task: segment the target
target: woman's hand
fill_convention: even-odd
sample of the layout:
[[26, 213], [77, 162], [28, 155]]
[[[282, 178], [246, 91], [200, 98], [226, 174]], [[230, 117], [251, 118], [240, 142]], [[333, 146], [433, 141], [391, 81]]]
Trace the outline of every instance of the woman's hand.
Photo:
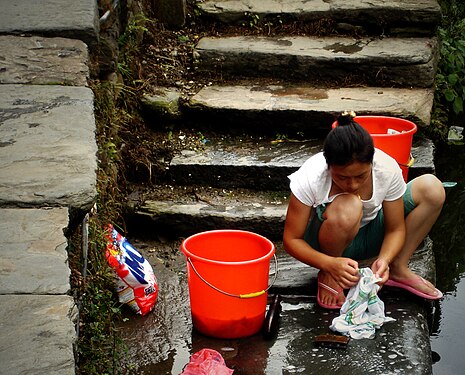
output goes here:
[[389, 278], [389, 264], [387, 260], [383, 258], [380, 257], [375, 260], [372, 265], [371, 268], [376, 277], [383, 279], [378, 283], [378, 284], [382, 286]]
[[331, 274], [335, 281], [344, 289], [348, 289], [357, 284], [360, 278], [358, 270], [358, 262], [352, 259], [343, 257], [328, 257], [328, 262], [325, 266], [323, 270]]

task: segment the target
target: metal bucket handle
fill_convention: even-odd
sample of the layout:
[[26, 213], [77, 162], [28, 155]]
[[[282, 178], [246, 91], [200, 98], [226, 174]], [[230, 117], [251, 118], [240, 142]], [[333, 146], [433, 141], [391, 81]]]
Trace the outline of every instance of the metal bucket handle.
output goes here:
[[278, 261], [275, 253], [273, 255], [275, 263], [275, 271], [273, 279], [270, 285], [264, 290], [256, 292], [244, 294], [234, 294], [224, 291], [213, 285], [203, 278], [196, 269], [190, 257], [187, 258], [187, 260], [191, 266], [197, 276], [207, 285], [213, 289], [219, 292], [228, 296], [243, 299], [252, 298], [260, 296], [266, 293], [274, 284], [277, 278], [278, 272]]

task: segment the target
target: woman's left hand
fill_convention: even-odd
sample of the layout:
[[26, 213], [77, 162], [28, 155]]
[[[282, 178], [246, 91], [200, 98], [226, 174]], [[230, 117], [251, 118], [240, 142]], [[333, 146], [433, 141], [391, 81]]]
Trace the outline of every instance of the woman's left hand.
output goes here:
[[378, 277], [382, 279], [378, 284], [382, 286], [389, 278], [389, 264], [385, 259], [381, 258], [377, 258], [373, 263], [371, 267], [372, 270], [376, 277]]

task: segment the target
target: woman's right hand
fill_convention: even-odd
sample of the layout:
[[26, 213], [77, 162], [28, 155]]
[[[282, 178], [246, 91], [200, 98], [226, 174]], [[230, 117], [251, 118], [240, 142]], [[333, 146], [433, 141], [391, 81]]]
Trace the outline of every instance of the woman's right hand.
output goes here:
[[352, 259], [343, 257], [329, 257], [330, 259], [327, 265], [324, 270], [325, 271], [331, 274], [335, 281], [344, 289], [348, 289], [357, 284], [360, 278], [358, 270], [358, 262]]

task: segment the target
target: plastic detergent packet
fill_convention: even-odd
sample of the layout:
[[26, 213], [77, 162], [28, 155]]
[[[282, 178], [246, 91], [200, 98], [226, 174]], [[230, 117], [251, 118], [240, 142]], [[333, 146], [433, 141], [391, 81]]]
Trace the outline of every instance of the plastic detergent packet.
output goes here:
[[212, 349], [205, 348], [197, 352], [192, 355], [189, 362], [185, 367], [181, 375], [228, 375], [233, 374], [233, 370], [227, 367], [223, 358], [220, 353]]
[[108, 262], [115, 272], [115, 286], [120, 302], [126, 304], [136, 313], [142, 315], [146, 315], [154, 308], [158, 294], [158, 284], [152, 268], [149, 262], [119, 233], [114, 228], [110, 223], [106, 228], [106, 237], [107, 241], [106, 252], [106, 257]]

